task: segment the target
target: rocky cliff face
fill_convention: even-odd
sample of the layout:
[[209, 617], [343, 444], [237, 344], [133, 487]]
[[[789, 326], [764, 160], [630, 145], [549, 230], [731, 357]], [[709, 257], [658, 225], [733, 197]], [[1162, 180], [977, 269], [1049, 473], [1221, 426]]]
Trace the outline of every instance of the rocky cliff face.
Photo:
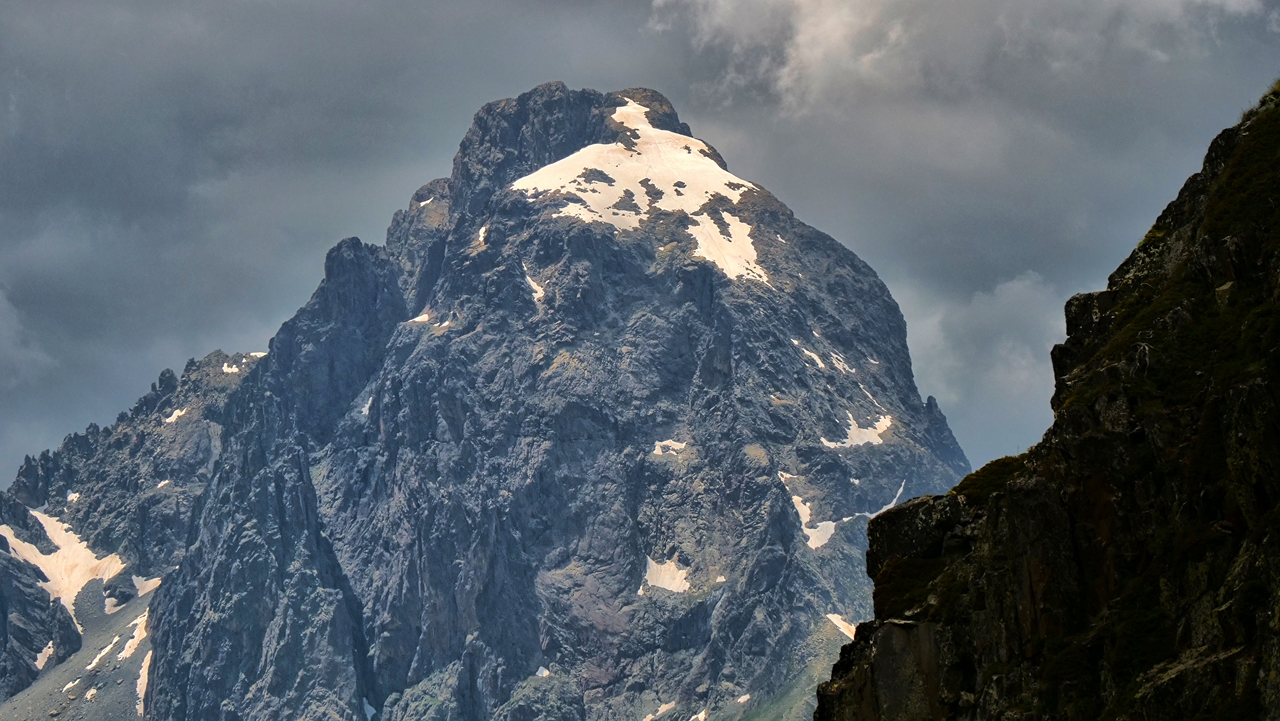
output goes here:
[[[134, 412], [161, 424], [186, 407], [166, 428], [199, 419], [207, 436], [130, 435], [130, 442], [97, 440], [27, 463], [11, 495], [70, 522], [95, 550], [117, 554], [143, 575], [167, 571], [148, 611], [152, 659], [143, 696], [148, 717], [170, 719], [485, 719], [802, 718], [812, 711], [812, 687], [855, 621], [871, 614], [863, 557], [867, 519], [904, 499], [949, 488], [969, 467], [934, 401], [921, 402], [911, 374], [902, 315], [873, 270], [837, 242], [800, 222], [767, 190], [731, 174], [715, 149], [693, 137], [664, 97], [643, 89], [604, 94], [551, 84], [482, 108], [459, 150], [451, 177], [424, 185], [393, 219], [384, 248], [346, 239], [329, 253], [323, 284], [257, 360], [234, 356], [236, 388], [203, 404], [179, 396], [201, 376], [165, 377]], [[149, 500], [162, 476], [185, 493], [162, 515]]]
[[919, 498], [885, 513], [870, 524], [867, 569], [875, 579], [875, 620], [861, 625], [820, 691], [816, 719], [1132, 719], [1273, 718], [1280, 714], [1280, 570], [1275, 561], [1280, 540], [1280, 324], [1280, 207], [1280, 90], [1278, 85], [1240, 123], [1214, 139], [1201, 172], [1191, 177], [1132, 255], [1111, 275], [1106, 291], [1073, 297], [1066, 306], [1068, 340], [1053, 350], [1055, 422], [1040, 443], [1022, 456], [998, 460], [969, 476], [949, 495]]

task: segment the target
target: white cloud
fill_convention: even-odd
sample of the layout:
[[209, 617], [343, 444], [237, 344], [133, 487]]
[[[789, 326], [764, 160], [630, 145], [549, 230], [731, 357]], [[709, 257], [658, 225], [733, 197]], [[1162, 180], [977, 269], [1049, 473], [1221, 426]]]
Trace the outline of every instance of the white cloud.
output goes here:
[[722, 50], [729, 57], [720, 79], [726, 90], [761, 82], [794, 109], [806, 107], [820, 96], [853, 94], [872, 87], [906, 94], [928, 88], [970, 89], [983, 84], [982, 77], [998, 67], [1025, 68], [1028, 64], [1055, 73], [1069, 73], [1096, 64], [1108, 49], [1131, 51], [1158, 63], [1182, 53], [1197, 53], [1204, 44], [1213, 42], [1214, 21], [1221, 16], [1245, 17], [1265, 12], [1262, 0], [1086, 0], [1066, 4], [1057, 0], [980, 0], [963, 3], [943, 3], [920, 0], [653, 0], [652, 26], [661, 30], [687, 29], [697, 48]]
[[1053, 420], [1049, 400], [1054, 388], [1049, 350], [1066, 336], [1062, 310], [1065, 297], [1036, 273], [1027, 272], [986, 292], [975, 292], [967, 303], [941, 303], [922, 298], [908, 290], [896, 292], [908, 321], [908, 338], [921, 392], [937, 396], [954, 432], [975, 468], [991, 458], [1018, 452], [1035, 443]]

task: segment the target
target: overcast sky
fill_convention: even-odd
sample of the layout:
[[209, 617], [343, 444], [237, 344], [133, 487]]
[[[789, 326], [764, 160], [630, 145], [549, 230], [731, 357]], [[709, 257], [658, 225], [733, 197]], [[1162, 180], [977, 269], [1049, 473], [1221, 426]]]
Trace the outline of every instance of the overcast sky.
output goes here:
[[1099, 288], [1201, 160], [1206, 144], [1280, 77], [1280, 0], [641, 0], [299, 1], [0, 0], [0, 449], [0, 486], [8, 483], [25, 453], [36, 453], [91, 422], [106, 424], [144, 392], [161, 371], [213, 350], [265, 350], [267, 340], [317, 286], [326, 249], [347, 235], [381, 244], [391, 216], [423, 182], [446, 175], [458, 143], [479, 106], [552, 79], [605, 91], [647, 85], [667, 95], [697, 135], [717, 146], [735, 173], [763, 184], [807, 221], [854, 249], [882, 275], [904, 310], [919, 389], [937, 397], [974, 466], [1034, 444], [1051, 421], [1049, 348], [1063, 336], [1062, 304], [1071, 293]]

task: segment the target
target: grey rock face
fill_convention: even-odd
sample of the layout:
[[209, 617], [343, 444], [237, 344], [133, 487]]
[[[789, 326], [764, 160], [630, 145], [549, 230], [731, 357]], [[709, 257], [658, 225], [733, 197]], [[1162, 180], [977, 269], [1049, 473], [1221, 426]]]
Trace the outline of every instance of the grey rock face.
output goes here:
[[[718, 152], [693, 138], [664, 97], [646, 89], [604, 94], [551, 84], [483, 108], [462, 143], [450, 178], [428, 182], [393, 219], [384, 248], [345, 239], [328, 255], [325, 281], [220, 406], [218, 453], [193, 505], [184, 543], [151, 606], [154, 658], [146, 700], [149, 717], [172, 719], [589, 719], [803, 717], [812, 711], [812, 689], [844, 639], [837, 624], [870, 616], [870, 584], [864, 572], [866, 518], [911, 496], [948, 489], [969, 467], [934, 401], [921, 402], [913, 381], [901, 313], [874, 271], [838, 242], [805, 225], [765, 189], [729, 175]], [[55, 472], [25, 471], [28, 503], [63, 493]]]
[[[4, 620], [4, 649], [0, 654], [0, 698], [8, 698], [54, 673], [54, 669], [82, 650], [82, 630], [97, 641], [98, 626], [114, 628], [122, 617], [105, 619], [104, 603], [121, 607], [136, 597], [140, 588], [133, 579], [157, 578], [173, 568], [186, 551], [191, 513], [221, 454], [223, 403], [257, 359], [253, 355], [213, 353], [200, 361], [189, 362], [181, 379], [167, 369], [148, 393], [107, 429], [92, 425], [83, 433], [69, 435], [58, 449], [27, 458], [11, 487], [0, 496], [0, 524], [8, 528], [16, 540], [33, 545], [40, 554], [50, 557], [60, 549], [28, 508], [37, 508], [67, 526], [100, 557], [116, 553], [125, 568], [81, 593], [76, 618], [42, 586], [53, 580], [35, 565], [18, 557], [6, 539], [0, 535], [0, 615]], [[48, 708], [32, 711], [23, 707], [21, 713], [44, 716]], [[17, 719], [21, 711], [11, 707], [2, 714]]]

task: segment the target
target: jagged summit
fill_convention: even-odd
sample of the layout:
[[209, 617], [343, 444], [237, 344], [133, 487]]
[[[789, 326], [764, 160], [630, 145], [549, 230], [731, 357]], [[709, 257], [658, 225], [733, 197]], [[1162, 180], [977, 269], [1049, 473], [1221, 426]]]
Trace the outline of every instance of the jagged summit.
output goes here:
[[[188, 530], [148, 611], [152, 660], [144, 707], [153, 718], [456, 719], [802, 718], [812, 711], [811, 689], [851, 626], [871, 612], [862, 558], [867, 518], [914, 495], [947, 489], [969, 467], [934, 400], [922, 401], [914, 385], [901, 314], [884, 284], [852, 251], [802, 222], [764, 188], [729, 173], [723, 159], [682, 124], [666, 99], [648, 89], [601, 93], [552, 83], [482, 108], [460, 146], [451, 177], [426, 183], [393, 219], [384, 247], [346, 238], [329, 252], [320, 287], [216, 406], [217, 443], [193, 499]], [[116, 552], [118, 536], [150, 537], [151, 529], [113, 516], [87, 515], [81, 532], [99, 552]], [[116, 477], [99, 485], [47, 482], [48, 496], [76, 491], [87, 506], [131, 481]], [[85, 462], [86, 478], [131, 456], [123, 445]], [[161, 420], [193, 405], [157, 401]]]

